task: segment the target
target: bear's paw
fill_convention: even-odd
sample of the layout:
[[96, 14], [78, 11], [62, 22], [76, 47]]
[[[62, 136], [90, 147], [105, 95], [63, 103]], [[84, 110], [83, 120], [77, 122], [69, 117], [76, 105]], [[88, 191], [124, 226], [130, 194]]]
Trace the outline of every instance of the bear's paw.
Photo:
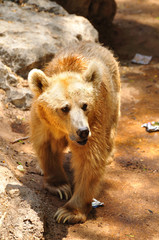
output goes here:
[[64, 207], [59, 208], [55, 214], [54, 217], [57, 223], [70, 223], [68, 224], [82, 223], [86, 221], [86, 215], [80, 212], [76, 209], [74, 209], [68, 208], [64, 206]]
[[72, 194], [71, 188], [69, 184], [67, 184], [61, 185], [57, 187], [49, 184], [50, 183], [45, 183], [44, 186], [44, 188], [48, 190], [50, 192], [55, 195], [58, 195], [62, 201], [62, 199], [69, 200], [71, 198]]

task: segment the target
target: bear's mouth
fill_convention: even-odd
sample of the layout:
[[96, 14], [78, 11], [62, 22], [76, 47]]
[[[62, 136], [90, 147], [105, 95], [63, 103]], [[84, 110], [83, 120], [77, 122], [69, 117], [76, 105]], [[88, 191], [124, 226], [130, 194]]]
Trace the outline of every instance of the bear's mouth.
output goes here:
[[86, 144], [88, 139], [86, 139], [82, 141], [77, 141], [77, 143], [81, 145], [85, 145]]

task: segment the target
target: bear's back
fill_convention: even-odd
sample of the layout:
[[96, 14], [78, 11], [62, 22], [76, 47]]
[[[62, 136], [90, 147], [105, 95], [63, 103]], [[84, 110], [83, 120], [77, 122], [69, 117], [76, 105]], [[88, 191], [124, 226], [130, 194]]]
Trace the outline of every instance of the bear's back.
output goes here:
[[50, 77], [54, 74], [58, 74], [58, 73], [70, 71], [79, 73], [83, 73], [88, 67], [89, 63], [94, 62], [100, 62], [102, 68], [106, 67], [112, 79], [115, 88], [118, 93], [120, 90], [120, 86], [118, 64], [113, 55], [111, 51], [97, 43], [93, 43], [88, 41], [81, 41], [83, 42], [71, 44], [57, 53], [50, 63], [45, 67], [44, 71], [46, 75]]

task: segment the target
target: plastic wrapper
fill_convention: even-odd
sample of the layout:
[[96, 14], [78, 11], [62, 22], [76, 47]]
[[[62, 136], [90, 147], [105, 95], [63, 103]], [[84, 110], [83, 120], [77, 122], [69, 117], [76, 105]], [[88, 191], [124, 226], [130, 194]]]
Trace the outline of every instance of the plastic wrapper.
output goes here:
[[103, 203], [99, 201], [94, 198], [93, 197], [92, 203], [92, 207], [95, 208], [102, 206], [104, 206], [104, 203]]
[[18, 165], [17, 168], [19, 171], [24, 172], [24, 169], [22, 165]]
[[159, 131], [159, 122], [154, 122], [156, 121], [152, 122], [149, 122], [142, 125], [141, 127], [145, 127], [147, 132], [154, 132]]
[[133, 63], [145, 65], [149, 64], [152, 58], [152, 56], [148, 56], [142, 55], [137, 53], [136, 55], [135, 53], [135, 55], [131, 62]]

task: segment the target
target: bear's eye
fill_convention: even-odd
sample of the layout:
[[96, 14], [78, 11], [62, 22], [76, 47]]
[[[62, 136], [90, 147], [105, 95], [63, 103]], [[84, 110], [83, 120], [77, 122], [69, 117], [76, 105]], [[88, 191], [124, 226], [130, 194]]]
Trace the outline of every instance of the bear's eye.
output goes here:
[[87, 104], [85, 104], [87, 103], [83, 104], [82, 109], [84, 111], [88, 110], [87, 109]]
[[64, 106], [66, 107], [61, 108], [61, 111], [65, 113], [68, 113], [70, 111], [70, 107], [68, 106]]

